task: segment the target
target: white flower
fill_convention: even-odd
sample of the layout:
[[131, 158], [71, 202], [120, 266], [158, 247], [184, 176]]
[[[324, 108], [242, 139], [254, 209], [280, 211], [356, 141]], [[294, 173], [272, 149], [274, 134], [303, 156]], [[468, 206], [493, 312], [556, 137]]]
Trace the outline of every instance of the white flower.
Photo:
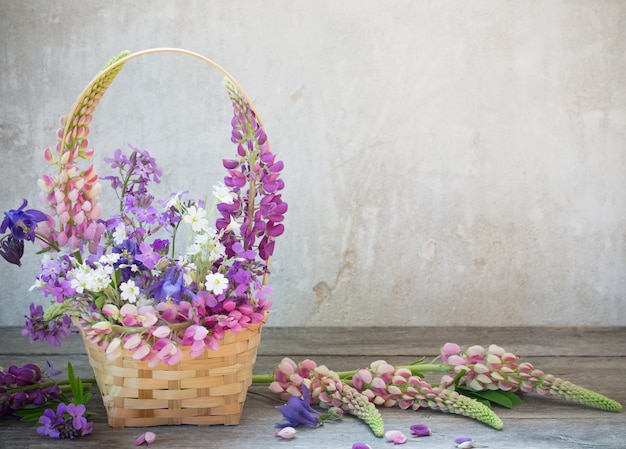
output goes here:
[[199, 232], [206, 229], [208, 226], [208, 221], [206, 217], [206, 211], [202, 208], [196, 208], [196, 206], [190, 206], [183, 217], [184, 222], [191, 225], [192, 230], [195, 232]]
[[218, 260], [226, 255], [226, 249], [224, 245], [220, 242], [216, 240], [213, 247], [210, 252], [209, 257], [210, 262], [214, 262]]
[[231, 218], [231, 220], [227, 226], [227, 230], [237, 233], [239, 232], [241, 225], [242, 224], [238, 222]]
[[218, 295], [223, 293], [228, 287], [229, 282], [227, 278], [226, 278], [220, 273], [209, 273], [206, 277], [206, 282], [205, 286], [206, 290]]
[[171, 195], [171, 196], [170, 200], [166, 203], [165, 204], [165, 209], [167, 210], [173, 207], [174, 207], [178, 208], [181, 202], [182, 195], [183, 196], [188, 191], [181, 191], [179, 192]]
[[113, 238], [115, 243], [119, 245], [123, 243], [127, 236], [126, 233], [125, 225], [123, 223], [119, 223], [116, 227], [112, 235]]
[[121, 292], [121, 297], [122, 299], [131, 303], [136, 303], [137, 299], [141, 292], [138, 286], [136, 286], [133, 280], [129, 280], [120, 284], [119, 288]]
[[228, 204], [232, 204], [237, 196], [234, 192], [231, 191], [229, 187], [225, 186], [221, 181], [220, 184], [221, 185], [213, 186], [213, 195], [222, 203]]
[[202, 251], [202, 248], [200, 244], [196, 243], [193, 244], [187, 247], [186, 252], [186, 253], [188, 256], [192, 256], [196, 255]]

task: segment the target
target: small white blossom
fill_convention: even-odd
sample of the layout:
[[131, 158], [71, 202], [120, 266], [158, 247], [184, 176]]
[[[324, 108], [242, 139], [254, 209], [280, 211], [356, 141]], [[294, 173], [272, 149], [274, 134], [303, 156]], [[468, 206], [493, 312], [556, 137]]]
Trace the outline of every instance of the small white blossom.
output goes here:
[[220, 185], [213, 186], [213, 195], [222, 203], [228, 204], [232, 204], [237, 196], [234, 192], [232, 192], [230, 188], [226, 186], [220, 181]]
[[116, 227], [112, 235], [113, 239], [116, 244], [122, 244], [127, 237], [126, 232], [125, 226], [122, 222], [116, 226]]
[[129, 280], [120, 284], [119, 288], [121, 292], [121, 297], [122, 299], [131, 303], [135, 303], [137, 301], [137, 297], [141, 294], [141, 292], [138, 286], [136, 286], [133, 280]]
[[195, 243], [187, 247], [186, 251], [186, 255], [189, 256], [193, 256], [198, 254], [202, 251], [202, 247], [199, 243]]
[[198, 208], [195, 206], [190, 206], [182, 217], [184, 222], [191, 225], [191, 227], [194, 232], [198, 232], [204, 230], [208, 227], [208, 221], [206, 217], [206, 211], [202, 208]]
[[227, 278], [226, 278], [220, 273], [209, 273], [206, 277], [206, 282], [205, 286], [206, 290], [218, 295], [223, 293], [228, 287], [229, 282]]

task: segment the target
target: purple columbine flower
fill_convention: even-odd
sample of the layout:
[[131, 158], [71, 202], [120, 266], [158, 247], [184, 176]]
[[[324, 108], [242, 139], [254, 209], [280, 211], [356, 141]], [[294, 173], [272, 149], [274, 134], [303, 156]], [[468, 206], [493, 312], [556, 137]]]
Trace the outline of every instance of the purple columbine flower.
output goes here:
[[313, 409], [310, 405], [310, 398], [308, 389], [303, 383], [302, 388], [302, 398], [294, 396], [289, 397], [287, 404], [277, 407], [282, 414], [286, 422], [276, 424], [281, 427], [286, 427], [288, 426], [295, 427], [299, 425], [318, 426], [320, 421], [320, 412]]
[[154, 285], [152, 288], [154, 291], [154, 298], [159, 301], [164, 302], [171, 298], [173, 299], [176, 304], [180, 304], [184, 294], [189, 295], [197, 304], [198, 300], [198, 296], [184, 285], [184, 272], [179, 266], [173, 266], [168, 271], [165, 277]]
[[47, 215], [40, 211], [33, 209], [24, 210], [28, 203], [25, 198], [23, 204], [16, 210], [10, 210], [4, 213], [5, 217], [0, 227], [0, 233], [4, 233], [8, 228], [11, 232], [13, 239], [18, 241], [27, 240], [34, 242], [35, 238], [35, 229], [38, 222], [47, 221]]
[[24, 241], [14, 239], [12, 235], [8, 235], [7, 238], [3, 238], [0, 249], [0, 255], [7, 261], [18, 266], [21, 266], [21, 258], [24, 253]]

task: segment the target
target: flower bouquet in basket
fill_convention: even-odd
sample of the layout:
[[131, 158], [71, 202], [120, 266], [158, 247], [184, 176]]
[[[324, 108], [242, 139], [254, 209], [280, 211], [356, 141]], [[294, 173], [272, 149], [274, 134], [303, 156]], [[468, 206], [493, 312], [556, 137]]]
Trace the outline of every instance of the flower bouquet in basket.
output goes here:
[[[38, 180], [45, 211], [27, 209], [26, 199], [20, 208], [6, 212], [0, 230], [3, 234], [0, 253], [6, 260], [19, 265], [26, 241], [40, 241], [42, 249], [41, 270], [33, 287], [52, 300], [48, 309], [32, 305], [25, 332], [33, 340], [45, 340], [56, 346], [68, 334], [72, 321], [82, 334], [107, 411], [111, 427], [171, 424], [237, 424], [251, 377], [262, 325], [268, 316], [271, 289], [265, 284], [275, 240], [285, 230], [282, 223], [287, 207], [279, 192], [285, 187], [280, 175], [283, 165], [271, 151], [263, 127], [251, 102], [232, 78], [217, 65], [195, 53], [170, 49], [200, 58], [226, 73], [225, 87], [234, 109], [231, 140], [236, 149], [233, 159], [222, 160], [226, 173], [222, 183], [214, 187], [209, 199], [188, 199], [184, 191], [159, 200], [150, 195], [150, 183], [158, 183], [162, 173], [148, 151], [129, 146], [129, 153], [118, 149], [107, 161], [114, 173], [100, 178], [93, 164], [81, 169], [79, 163], [95, 155], [88, 142], [89, 127], [95, 107], [127, 60], [159, 49], [132, 54], [126, 52], [109, 62], [78, 98], [69, 116], [62, 117], [55, 150], [46, 147], [43, 157], [55, 170]], [[119, 199], [119, 208], [105, 216], [99, 196], [109, 185]]]

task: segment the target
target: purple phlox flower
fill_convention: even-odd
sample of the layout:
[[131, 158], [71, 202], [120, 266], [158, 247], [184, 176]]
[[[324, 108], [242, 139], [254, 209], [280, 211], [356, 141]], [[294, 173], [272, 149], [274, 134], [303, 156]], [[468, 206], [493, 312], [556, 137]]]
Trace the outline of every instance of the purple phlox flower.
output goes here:
[[177, 266], [173, 266], [168, 271], [165, 277], [154, 285], [152, 288], [154, 291], [154, 298], [159, 301], [164, 302], [171, 298], [178, 304], [182, 301], [184, 293], [192, 298], [196, 302], [198, 302], [198, 298], [196, 294], [186, 287], [184, 285], [184, 274], [183, 269]]
[[313, 409], [310, 405], [310, 398], [308, 388], [302, 383], [302, 398], [295, 396], [291, 396], [286, 404], [276, 408], [282, 413], [284, 420], [287, 421], [276, 425], [284, 427], [289, 426], [295, 427], [299, 425], [318, 426], [320, 421], [320, 412]]
[[72, 420], [72, 425], [76, 430], [80, 430], [87, 426], [87, 419], [83, 416], [86, 411], [86, 407], [82, 404], [76, 405], [72, 403], [67, 406], [67, 412], [71, 416]]
[[24, 241], [14, 239], [12, 235], [8, 235], [8, 237], [2, 239], [0, 250], [0, 255], [7, 261], [18, 266], [21, 266], [21, 258], [24, 253]]
[[153, 246], [146, 242], [142, 242], [139, 246], [139, 249], [141, 253], [136, 256], [136, 260], [140, 260], [146, 268], [150, 269], [154, 268], [155, 264], [159, 261], [161, 257], [159, 253], [155, 251]]
[[48, 436], [52, 438], [67, 438], [74, 439], [75, 437], [89, 435], [93, 429], [93, 423], [87, 421], [84, 415], [86, 409], [84, 405], [67, 404], [60, 402], [57, 407], [56, 412], [51, 409], [46, 409], [39, 420], [40, 426], [36, 428], [38, 433], [43, 436]]
[[43, 413], [43, 415], [39, 418], [38, 423], [41, 424], [36, 430], [38, 434], [52, 438], [60, 438], [60, 431], [57, 429], [64, 424], [64, 420], [60, 417], [51, 409], [46, 409]]
[[352, 444], [352, 449], [373, 449], [368, 444], [360, 442], [359, 442]]
[[5, 217], [0, 226], [0, 233], [4, 233], [8, 228], [11, 232], [13, 239], [19, 241], [24, 240], [35, 241], [35, 229], [38, 223], [47, 220], [47, 215], [40, 211], [33, 209], [24, 210], [28, 203], [25, 198], [23, 204], [16, 210], [10, 210], [4, 213]]
[[411, 431], [414, 436], [419, 437], [430, 436], [432, 433], [430, 429], [427, 425], [421, 424], [415, 424], [410, 426]]

